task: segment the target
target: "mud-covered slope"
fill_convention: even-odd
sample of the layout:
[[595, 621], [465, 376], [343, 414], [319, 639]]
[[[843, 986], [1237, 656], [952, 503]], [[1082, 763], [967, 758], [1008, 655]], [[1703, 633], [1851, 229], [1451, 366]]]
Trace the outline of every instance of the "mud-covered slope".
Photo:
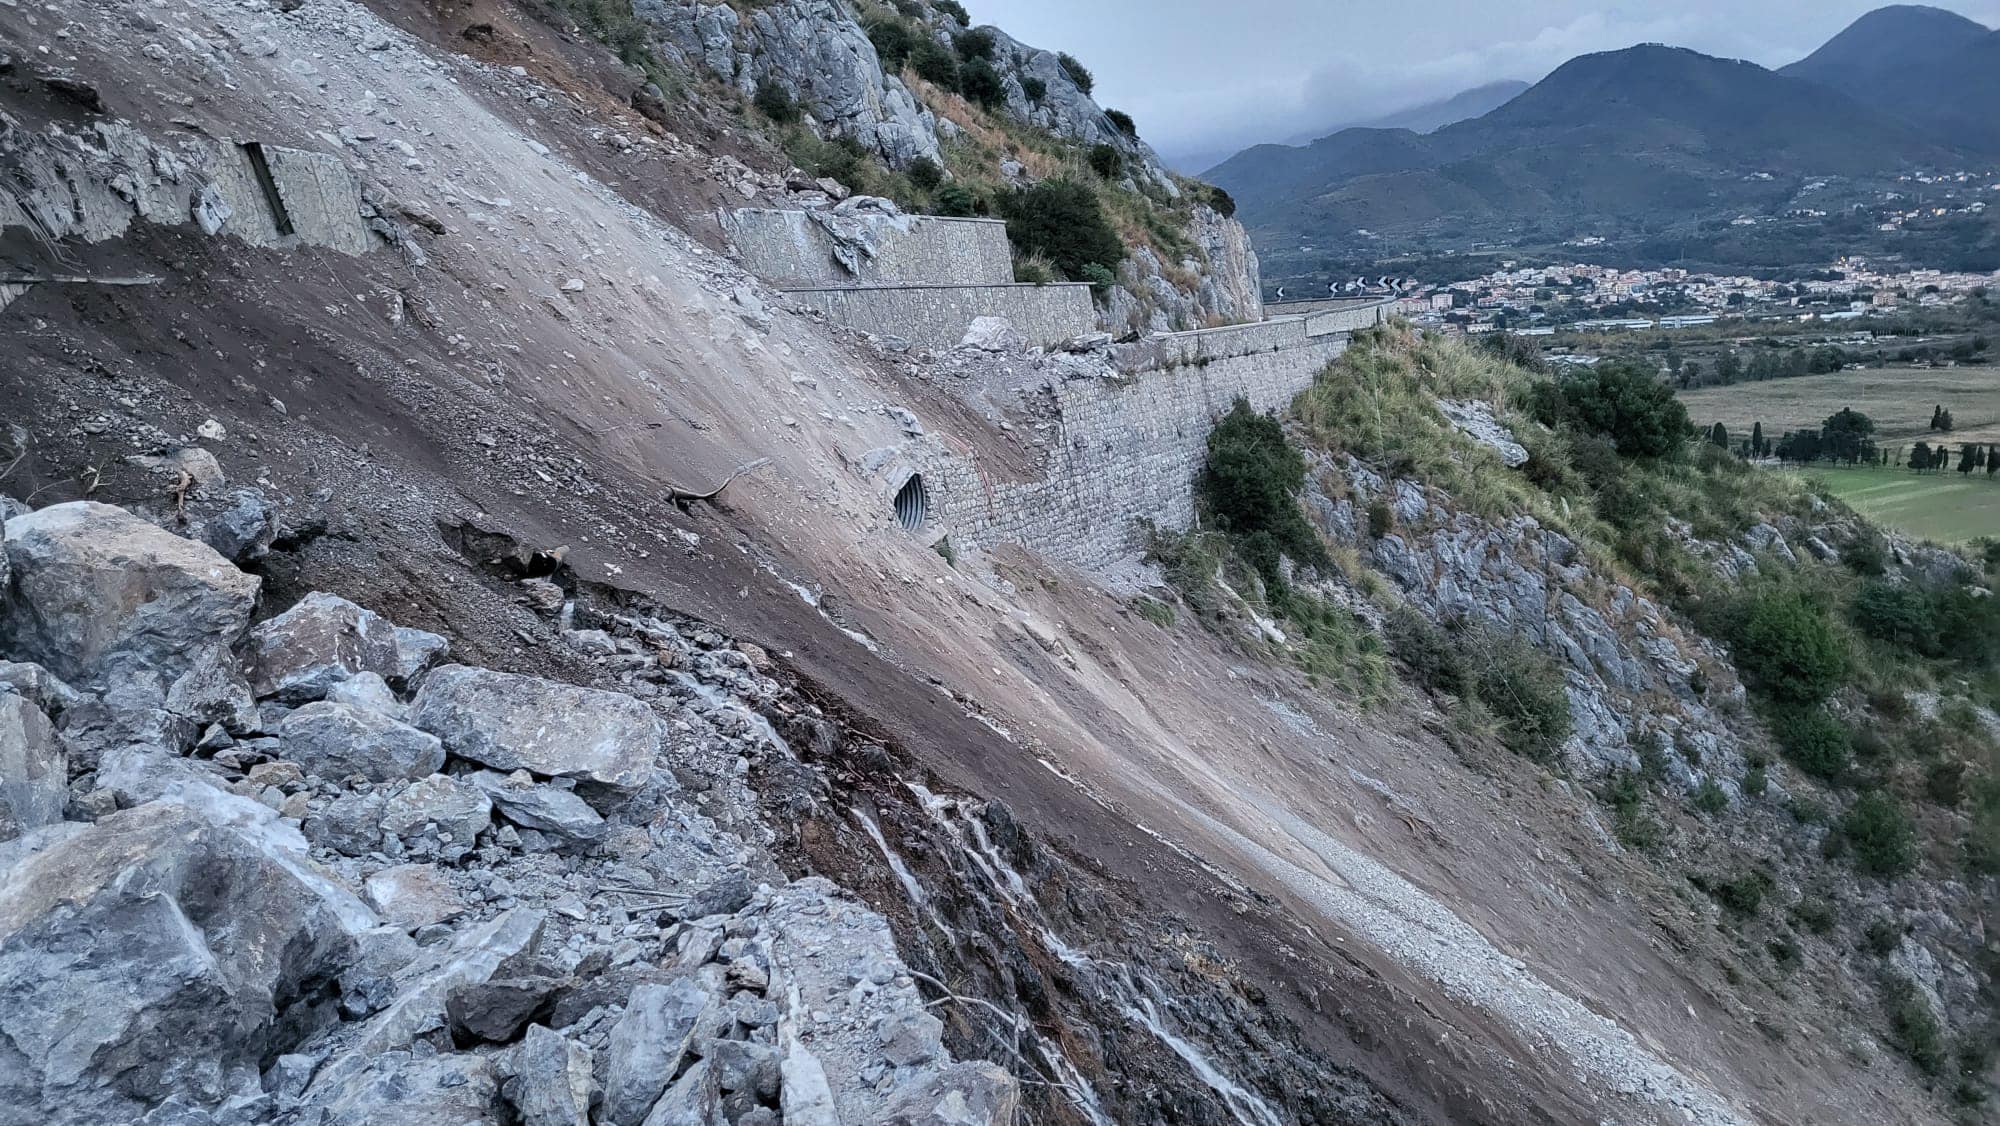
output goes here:
[[[791, 308], [729, 264], [711, 216], [756, 154], [704, 109], [663, 127], [606, 92], [604, 57], [502, 7], [478, 9], [474, 36], [433, 14], [314, 0], [292, 9], [194, 3], [3, 8], [9, 129], [84, 137], [120, 120], [166, 151], [244, 141], [335, 156], [406, 251], [377, 229], [363, 254], [148, 222], [107, 241], [49, 241], [12, 226], [0, 247], [10, 272], [155, 281], [136, 287], [41, 281], [4, 308], [5, 493], [37, 507], [88, 497], [145, 509], [167, 522], [214, 489], [259, 487], [282, 516], [271, 555], [259, 563], [266, 614], [322, 589], [448, 639], [462, 662], [589, 683], [618, 674], [570, 652], [491, 566], [554, 574], [593, 612], [697, 621], [766, 652], [780, 681], [834, 725], [825, 742], [767, 715], [819, 777], [788, 787], [782, 758], [752, 764], [788, 875], [831, 875], [887, 918], [959, 1058], [996, 1060], [1020, 1080], [1031, 1121], [1114, 1121], [1864, 1121], [1903, 1114], [1905, 1084], [1837, 1067], [1838, 1046], [1799, 1036], [1777, 1044], [1662, 937], [1640, 866], [1603, 848], [1582, 799], [1533, 779], [1468, 770], [1414, 702], [1359, 713], [1282, 666], [1254, 664], [1191, 622], [1162, 631], [1099, 582], [1013, 553], [951, 563], [897, 527], [891, 502], [859, 468], [866, 452], [905, 441], [905, 410], [937, 441], [1010, 477], [1035, 472], [1037, 453], [889, 355]], [[181, 472], [185, 449], [205, 450], [224, 480]], [[691, 499], [746, 466], [713, 502]], [[465, 537], [468, 522], [506, 538]]]

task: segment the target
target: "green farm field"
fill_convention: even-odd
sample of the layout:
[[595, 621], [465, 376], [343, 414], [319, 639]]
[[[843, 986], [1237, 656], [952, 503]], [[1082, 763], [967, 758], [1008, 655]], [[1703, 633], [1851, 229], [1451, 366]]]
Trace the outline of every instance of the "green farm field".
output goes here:
[[1921, 476], [1906, 468], [1816, 468], [1803, 474], [1821, 483], [1827, 492], [1878, 523], [1913, 536], [1949, 544], [1963, 543], [1981, 537], [2000, 537], [2000, 478], [1990, 478], [1981, 470], [1963, 477], [1954, 470]]
[[1953, 413], [1954, 431], [1943, 438], [1954, 446], [1963, 442], [2000, 443], [2000, 366], [1963, 366], [1954, 368], [1890, 368], [1858, 370], [1692, 389], [1679, 394], [1697, 427], [1723, 422], [1733, 440], [1748, 436], [1754, 423], [1761, 422], [1766, 435], [1774, 439], [1788, 430], [1819, 427], [1827, 416], [1848, 406], [1876, 422], [1877, 442], [1890, 448], [1939, 439], [1927, 428], [1934, 406], [1941, 405]]

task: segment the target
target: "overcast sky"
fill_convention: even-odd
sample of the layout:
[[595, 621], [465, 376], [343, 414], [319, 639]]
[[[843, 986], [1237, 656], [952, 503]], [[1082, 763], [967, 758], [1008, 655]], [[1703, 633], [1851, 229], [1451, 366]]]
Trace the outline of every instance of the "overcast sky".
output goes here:
[[[964, 0], [975, 22], [995, 24], [1026, 44], [1073, 53], [1096, 74], [1096, 100], [1132, 113], [1146, 138], [1171, 159], [1193, 153], [1229, 153], [1248, 144], [1289, 139], [1302, 132], [1370, 118], [1499, 79], [1537, 80], [1574, 55], [1657, 41], [1776, 67], [1803, 57], [1881, 0], [1671, 0], [1663, 3], [1573, 0], [1428, 0], [1411, 4], [1339, 0]], [[1990, 27], [2000, 26], [2000, 0], [1935, 0]]]

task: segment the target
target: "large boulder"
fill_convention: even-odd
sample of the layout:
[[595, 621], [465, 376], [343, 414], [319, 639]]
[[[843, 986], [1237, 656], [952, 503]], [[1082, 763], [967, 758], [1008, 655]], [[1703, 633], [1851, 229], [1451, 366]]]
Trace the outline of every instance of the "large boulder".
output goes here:
[[521, 1043], [496, 1058], [496, 1070], [507, 1077], [501, 1089], [504, 1098], [512, 1106], [521, 1126], [590, 1126], [593, 1079], [592, 1053], [587, 1048], [542, 1025], [531, 1025]]
[[689, 1049], [704, 1011], [714, 1004], [716, 999], [691, 978], [681, 978], [669, 984], [643, 984], [632, 992], [624, 1013], [612, 1028], [603, 1052], [604, 1068], [603, 1118], [611, 1123], [639, 1123], [645, 1120], [654, 1103], [660, 1099]]
[[280, 615], [259, 624], [250, 635], [246, 669], [258, 698], [274, 697], [293, 704], [322, 699], [332, 686], [363, 671], [376, 673], [393, 686], [414, 680], [447, 646], [439, 636], [401, 627], [349, 600], [316, 591]]
[[524, 770], [505, 777], [488, 770], [469, 775], [471, 781], [507, 819], [522, 827], [554, 835], [570, 842], [587, 843], [603, 838], [610, 825], [590, 805], [572, 791], [550, 784], [538, 783]]
[[0, 888], [0, 1066], [0, 1121], [50, 1123], [130, 1121], [169, 1098], [204, 1107], [256, 1090], [259, 1066], [309, 1031], [320, 990], [354, 955], [355, 935], [375, 925], [369, 910], [306, 859], [303, 841], [267, 808], [206, 786], [190, 786], [169, 798], [107, 816], [93, 826], [18, 862]]
[[305, 705], [285, 716], [278, 725], [280, 752], [285, 759], [297, 763], [308, 772], [332, 780], [360, 774], [372, 781], [413, 780], [438, 772], [445, 763], [444, 749], [437, 737], [381, 714], [351, 705], [322, 700]]
[[0, 622], [17, 656], [36, 661], [60, 678], [88, 687], [147, 685], [144, 703], [161, 708], [171, 697], [190, 714], [230, 691], [226, 653], [246, 628], [258, 594], [259, 580], [238, 570], [207, 545], [179, 537], [118, 508], [82, 500], [50, 506], [5, 522], [5, 550], [11, 572], [12, 609]]
[[380, 830], [402, 839], [418, 838], [431, 826], [455, 843], [469, 845], [490, 823], [492, 803], [479, 787], [450, 776], [438, 774], [416, 782], [388, 799], [380, 820]]
[[0, 689], [0, 841], [11, 840], [29, 831], [61, 820], [67, 797], [67, 758], [59, 735], [43, 712], [25, 697]]
[[413, 706], [413, 723], [439, 737], [450, 754], [506, 772], [525, 769], [539, 776], [572, 778], [626, 790], [640, 789], [654, 771], [662, 740], [656, 719], [645, 704], [629, 696], [530, 677], [448, 664], [430, 672]]
[[898, 1096], [884, 1120], [886, 1126], [1012, 1126], [1019, 1108], [1019, 1083], [1001, 1067], [986, 1061], [957, 1063], [926, 1076], [924, 1080]]
[[499, 1121], [497, 1110], [498, 1082], [489, 1057], [467, 1053], [417, 1053], [393, 1050], [360, 1062], [333, 1082], [317, 1083], [305, 1096], [303, 1104], [322, 1117], [301, 1119], [324, 1126], [456, 1126]]

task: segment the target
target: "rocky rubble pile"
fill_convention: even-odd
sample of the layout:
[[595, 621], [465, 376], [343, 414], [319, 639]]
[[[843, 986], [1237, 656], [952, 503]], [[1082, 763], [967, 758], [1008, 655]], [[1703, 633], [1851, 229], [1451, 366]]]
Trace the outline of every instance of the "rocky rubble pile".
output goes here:
[[[645, 618], [563, 634], [618, 682], [618, 692], [447, 663], [447, 641], [322, 593], [255, 624], [261, 582], [213, 550], [111, 506], [79, 501], [30, 512], [5, 501], [0, 566], [0, 897], [0, 1123], [519, 1123], [705, 1126], [715, 1123], [1011, 1123], [1016, 1081], [991, 1063], [953, 1061], [884, 920], [822, 878], [784, 879], [745, 783], [751, 760], [790, 752], [749, 704], [778, 691], [748, 653], [705, 631]], [[565, 611], [562, 589], [531, 580], [523, 597], [555, 615]]]

